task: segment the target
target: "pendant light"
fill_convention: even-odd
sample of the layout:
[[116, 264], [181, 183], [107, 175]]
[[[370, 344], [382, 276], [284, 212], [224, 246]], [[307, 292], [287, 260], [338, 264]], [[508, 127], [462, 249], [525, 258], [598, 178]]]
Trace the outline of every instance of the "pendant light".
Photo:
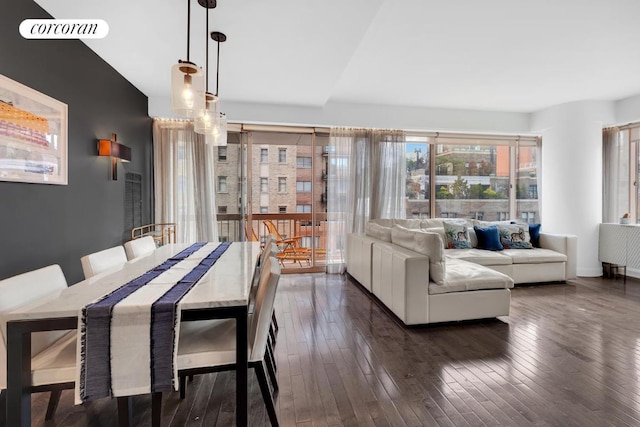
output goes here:
[[211, 33], [211, 38], [217, 42], [217, 55], [216, 78], [216, 91], [215, 95], [216, 101], [216, 110], [214, 115], [215, 123], [212, 134], [206, 138], [209, 142], [216, 146], [227, 146], [227, 121], [226, 114], [220, 111], [218, 107], [219, 92], [219, 75], [220, 53], [220, 43], [226, 42], [227, 38], [225, 34], [220, 32], [215, 31]]
[[178, 115], [189, 118], [193, 118], [200, 115], [205, 106], [204, 97], [204, 76], [201, 70], [197, 65], [190, 61], [190, 34], [191, 0], [187, 0], [187, 57], [186, 61], [180, 60], [172, 66], [172, 111]]
[[[205, 108], [202, 110], [201, 114], [194, 119], [194, 131], [199, 134], [208, 135], [212, 135], [217, 124], [216, 122], [218, 99], [217, 95], [215, 95], [209, 92], [209, 13], [209, 9], [206, 7], [206, 23], [205, 27], [206, 49], [205, 78]], [[206, 141], [207, 143], [211, 143], [211, 141]]]

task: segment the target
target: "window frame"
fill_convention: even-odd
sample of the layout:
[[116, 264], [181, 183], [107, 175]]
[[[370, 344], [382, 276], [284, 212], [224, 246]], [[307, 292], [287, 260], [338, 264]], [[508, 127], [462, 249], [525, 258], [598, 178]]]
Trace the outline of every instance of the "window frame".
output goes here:
[[300, 169], [312, 169], [313, 157], [305, 156], [297, 156], [296, 159], [296, 167]]
[[[225, 194], [228, 193], [228, 183], [227, 176], [218, 176], [217, 189], [217, 193], [221, 193]], [[222, 188], [224, 185], [224, 189]]]
[[[217, 152], [217, 156], [218, 162], [227, 162], [228, 160], [228, 150], [226, 146], [219, 146]], [[220, 153], [224, 151], [224, 155], [223, 155]]]

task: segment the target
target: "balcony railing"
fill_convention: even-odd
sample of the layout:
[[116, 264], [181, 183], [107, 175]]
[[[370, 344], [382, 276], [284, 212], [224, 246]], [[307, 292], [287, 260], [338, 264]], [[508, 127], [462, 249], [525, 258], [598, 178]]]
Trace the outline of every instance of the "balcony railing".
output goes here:
[[257, 240], [263, 243], [269, 233], [264, 221], [271, 221], [275, 226], [282, 239], [290, 239], [295, 237], [299, 245], [303, 248], [304, 256], [281, 256], [279, 260], [287, 272], [306, 271], [322, 271], [326, 262], [326, 244], [327, 228], [326, 213], [315, 214], [315, 225], [312, 213], [291, 213], [289, 214], [252, 214], [250, 222], [243, 228], [242, 223], [242, 216], [238, 214], [217, 214], [219, 235], [221, 240], [234, 241], [246, 241]]

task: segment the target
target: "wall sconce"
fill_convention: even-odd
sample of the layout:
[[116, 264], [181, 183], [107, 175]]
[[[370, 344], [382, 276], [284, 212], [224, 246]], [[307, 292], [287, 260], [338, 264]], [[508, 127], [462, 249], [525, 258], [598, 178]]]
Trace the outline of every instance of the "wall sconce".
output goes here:
[[98, 142], [98, 156], [109, 156], [111, 159], [111, 180], [117, 180], [117, 160], [128, 162], [131, 160], [131, 148], [116, 142], [117, 135], [113, 133], [110, 140], [104, 139], [100, 139]]

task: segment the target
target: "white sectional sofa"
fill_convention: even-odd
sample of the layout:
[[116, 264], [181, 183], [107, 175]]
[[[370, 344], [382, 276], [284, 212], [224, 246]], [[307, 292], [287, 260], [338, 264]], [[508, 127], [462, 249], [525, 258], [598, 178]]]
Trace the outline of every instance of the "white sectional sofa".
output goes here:
[[[347, 253], [346, 260], [348, 273], [366, 289], [374, 295], [402, 321], [408, 325], [487, 318], [508, 315], [510, 304], [510, 289], [514, 284], [565, 281], [576, 277], [577, 238], [573, 236], [540, 233], [540, 247], [532, 249], [508, 249], [501, 251], [490, 251], [473, 247], [469, 249], [444, 249], [442, 219], [414, 220], [386, 219], [369, 222], [366, 234], [348, 234], [347, 239]], [[478, 245], [471, 226], [469, 232], [473, 246]]]

